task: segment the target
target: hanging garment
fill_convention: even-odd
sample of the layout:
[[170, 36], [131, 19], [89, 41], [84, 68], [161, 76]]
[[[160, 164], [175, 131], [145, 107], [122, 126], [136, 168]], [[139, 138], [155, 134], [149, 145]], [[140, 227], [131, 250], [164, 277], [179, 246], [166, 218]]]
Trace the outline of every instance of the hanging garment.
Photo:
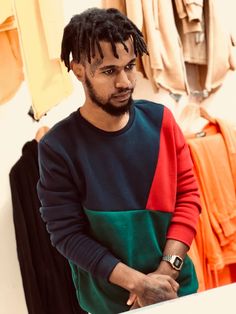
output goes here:
[[[56, 0], [52, 3], [44, 0], [14, 0], [14, 14], [17, 21], [17, 28], [21, 45], [26, 78], [29, 88], [32, 100], [32, 105], [35, 119], [39, 120], [43, 115], [69, 95], [72, 93], [72, 83], [64, 65], [60, 60], [59, 45], [63, 28], [62, 19], [59, 8], [61, 8], [61, 2]], [[53, 4], [56, 9], [51, 10]]]
[[202, 207], [202, 212], [200, 218], [200, 229], [197, 233], [196, 240], [198, 243], [199, 254], [202, 258], [203, 269], [206, 280], [206, 287], [211, 288], [222, 282], [229, 282], [230, 273], [228, 267], [236, 263], [236, 202], [235, 183], [236, 133], [232, 127], [226, 122], [220, 119], [216, 119], [215, 121], [208, 124], [204, 129], [202, 134], [206, 136], [187, 140], [188, 142], [199, 184]]
[[8, 17], [12, 15], [12, 0], [0, 0], [0, 8], [1, 6], [0, 15], [0, 24], [4, 23], [4, 22]]
[[[195, 237], [188, 252], [188, 254], [192, 260], [194, 264], [198, 281], [199, 286], [198, 288], [198, 292], [200, 292], [206, 290], [206, 287], [204, 273], [202, 265], [202, 260], [199, 254], [199, 252], [197, 244]], [[198, 228], [197, 231], [198, 233]]]
[[[191, 61], [199, 66], [199, 74], [202, 85], [200, 90], [206, 98], [209, 93], [220, 87], [228, 71], [235, 69], [235, 63], [232, 48], [234, 44], [230, 34], [224, 23], [224, 19], [220, 11], [219, 2], [216, 0], [209, 0], [203, 1], [203, 8], [200, 0], [195, 1], [175, 0], [177, 1], [165, 0], [140, 0], [136, 1], [132, 0], [126, 0], [126, 14], [138, 27], [143, 33], [148, 46], [149, 57], [145, 55], [142, 57], [143, 67], [147, 78], [158, 87], [163, 87], [172, 93], [179, 94], [191, 93], [192, 89], [189, 83], [188, 75], [186, 67], [186, 61]], [[116, 6], [116, 3], [111, 0], [107, 0], [105, 4], [108, 7]], [[178, 26], [179, 23], [183, 23], [182, 33], [188, 35], [181, 37]], [[199, 22], [193, 22], [194, 17]], [[185, 14], [188, 18], [182, 19]]]
[[39, 210], [40, 205], [36, 190], [36, 185], [39, 178], [37, 144], [36, 140], [32, 140], [24, 145], [21, 157], [12, 168], [10, 172], [10, 182], [12, 197], [14, 222], [18, 256], [27, 306], [29, 314], [74, 314], [85, 313], [79, 306], [76, 298], [75, 289], [72, 280], [70, 268], [67, 261], [51, 244], [50, 239], [40, 215]]
[[184, 61], [195, 64], [203, 65], [207, 64], [206, 34], [205, 25], [205, 20], [203, 10], [203, 0], [175, 0], [176, 12], [177, 18], [175, 19], [178, 30], [181, 40], [183, 48]]
[[[32, 101], [32, 107], [35, 120], [39, 120], [43, 115], [69, 95], [72, 93], [72, 83], [64, 65], [60, 60], [60, 56], [61, 42], [64, 24], [62, 2], [55, 0], [49, 2], [45, 0], [34, 0], [30, 1], [26, 0], [0, 0], [0, 81], [0, 104], [4, 103], [14, 96], [24, 78], [23, 73], [23, 66], [26, 81], [27, 81]], [[10, 76], [12, 80], [5, 80]]]
[[[23, 70], [23, 65], [21, 57], [18, 35], [16, 27], [15, 19], [12, 15], [11, 7], [6, 5], [8, 2], [5, 3], [5, 9], [1, 7], [1, 0], [0, 3], [1, 10], [0, 15], [0, 105], [8, 101], [14, 96], [21, 84], [24, 79]], [[11, 79], [7, 79], [9, 76]]]
[[38, 0], [39, 11], [42, 21], [42, 25], [39, 26], [43, 30], [46, 42], [48, 54], [50, 60], [55, 59], [60, 59], [61, 49], [61, 42], [63, 34], [64, 25], [63, 6], [62, 1], [54, 0]]

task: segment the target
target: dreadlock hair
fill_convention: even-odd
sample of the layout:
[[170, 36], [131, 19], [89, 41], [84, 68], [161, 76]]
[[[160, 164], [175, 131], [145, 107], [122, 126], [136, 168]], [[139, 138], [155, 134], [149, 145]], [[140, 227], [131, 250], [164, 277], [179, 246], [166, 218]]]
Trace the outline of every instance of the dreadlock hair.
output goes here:
[[116, 49], [115, 43], [122, 43], [124, 48], [128, 53], [128, 48], [124, 42], [130, 38], [133, 40], [134, 52], [136, 56], [146, 54], [148, 54], [147, 47], [142, 34], [135, 24], [119, 11], [113, 8], [105, 9], [91, 8], [80, 14], [74, 15], [71, 19], [69, 23], [64, 29], [61, 48], [61, 59], [65, 64], [69, 73], [70, 69], [70, 54], [72, 54], [72, 59], [79, 63], [83, 61], [83, 58], [87, 58], [88, 62], [91, 63], [91, 57], [95, 58], [95, 49], [97, 48], [101, 58], [104, 58], [103, 52], [99, 42], [102, 41], [110, 42], [114, 56], [119, 59]]

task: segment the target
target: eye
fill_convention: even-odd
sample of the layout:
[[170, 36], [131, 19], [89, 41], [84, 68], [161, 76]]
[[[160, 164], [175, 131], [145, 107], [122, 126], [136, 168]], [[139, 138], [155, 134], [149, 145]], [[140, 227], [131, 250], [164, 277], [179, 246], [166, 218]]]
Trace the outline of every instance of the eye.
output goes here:
[[113, 73], [114, 75], [115, 70], [113, 69], [109, 69], [103, 72], [102, 73], [108, 76], [112, 75]]
[[132, 63], [128, 64], [125, 68], [125, 70], [130, 71], [134, 69], [132, 68], [134, 68], [136, 64], [135, 63]]

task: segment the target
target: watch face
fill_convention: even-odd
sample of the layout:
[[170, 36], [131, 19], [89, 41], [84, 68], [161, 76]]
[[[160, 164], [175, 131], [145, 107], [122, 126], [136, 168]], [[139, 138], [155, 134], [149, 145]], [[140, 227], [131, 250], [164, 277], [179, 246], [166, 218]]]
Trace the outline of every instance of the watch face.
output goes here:
[[173, 264], [176, 268], [180, 268], [182, 264], [182, 262], [181, 258], [177, 257], [176, 257], [173, 263]]

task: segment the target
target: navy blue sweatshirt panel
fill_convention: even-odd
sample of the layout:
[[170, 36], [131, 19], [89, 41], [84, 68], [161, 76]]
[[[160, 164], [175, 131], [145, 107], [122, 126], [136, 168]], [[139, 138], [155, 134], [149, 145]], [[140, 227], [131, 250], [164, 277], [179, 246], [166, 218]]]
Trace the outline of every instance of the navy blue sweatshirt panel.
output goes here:
[[107, 279], [119, 260], [115, 257], [104, 247], [88, 235], [88, 222], [83, 210], [80, 197], [80, 191], [71, 179], [68, 167], [58, 153], [54, 152], [43, 140], [39, 145], [40, 177], [37, 188], [39, 197], [42, 205], [40, 209], [41, 215], [43, 219], [47, 224], [47, 229], [50, 234], [50, 238], [52, 243], [62, 255], [92, 274]]
[[87, 122], [80, 114], [79, 110], [53, 127], [42, 140], [39, 145], [40, 179], [38, 186], [38, 192], [42, 205], [41, 210], [42, 216], [47, 225], [48, 230], [51, 235], [51, 240], [61, 253], [84, 269], [100, 277], [107, 278], [119, 259], [113, 256], [109, 251], [94, 240], [88, 234], [88, 222], [82, 208], [104, 211], [141, 209], [145, 208], [157, 162], [161, 128], [164, 106], [141, 100], [134, 102], [134, 107], [131, 111], [129, 122], [122, 130], [115, 132], [107, 132], [99, 129]]

